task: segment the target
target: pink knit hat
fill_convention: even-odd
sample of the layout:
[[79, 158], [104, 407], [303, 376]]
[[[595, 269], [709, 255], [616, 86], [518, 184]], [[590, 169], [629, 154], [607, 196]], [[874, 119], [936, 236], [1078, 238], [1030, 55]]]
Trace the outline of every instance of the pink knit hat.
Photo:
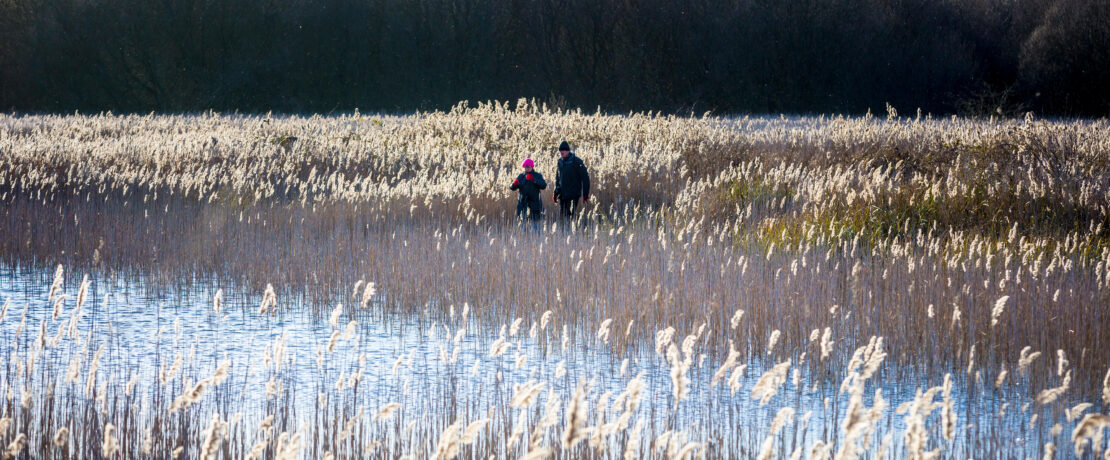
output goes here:
[[525, 168], [534, 167], [534, 161], [530, 158], [528, 158], [524, 160], [522, 164], [522, 168]]

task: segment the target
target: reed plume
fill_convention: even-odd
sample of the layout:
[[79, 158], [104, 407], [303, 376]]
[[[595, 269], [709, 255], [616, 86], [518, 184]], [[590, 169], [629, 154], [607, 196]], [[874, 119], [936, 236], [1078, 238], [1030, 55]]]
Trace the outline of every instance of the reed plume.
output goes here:
[[259, 314], [264, 315], [276, 306], [276, 296], [272, 284], [267, 284], [262, 300], [259, 307]]
[[466, 445], [471, 444], [476, 441], [478, 436], [482, 431], [485, 426], [489, 423], [490, 419], [489, 418], [485, 418], [469, 423], [463, 431], [459, 441], [461, 444]]
[[1110, 405], [1110, 370], [1109, 368], [1102, 382], [1103, 386], [1102, 391], [1102, 399], [1104, 404]]
[[[80, 310], [87, 300], [88, 292], [92, 282], [88, 280], [88, 274], [84, 275], [79, 287], [78, 293], [75, 304], [75, 309]], [[56, 320], [58, 316], [54, 316], [54, 320]]]
[[1048, 441], [1043, 447], [1043, 453], [1042, 460], [1053, 460], [1056, 452], [1056, 447], [1054, 443]]
[[725, 377], [731, 369], [737, 365], [737, 360], [740, 354], [735, 348], [732, 340], [730, 338], [729, 343], [729, 352], [724, 362], [713, 375], [710, 386], [711, 388], [715, 386], [719, 380]]
[[8, 445], [5, 451], [5, 458], [14, 458], [19, 455], [22, 450], [23, 450], [26, 443], [26, 435], [23, 433], [18, 433]]
[[275, 447], [275, 460], [298, 460], [304, 447], [303, 433], [296, 433], [291, 436], [284, 432], [279, 435], [277, 443]]
[[1017, 369], [1018, 373], [1024, 375], [1027, 369], [1041, 354], [1041, 352], [1032, 352], [1032, 347], [1026, 346], [1021, 350]]
[[624, 460], [635, 460], [639, 458], [639, 443], [640, 433], [644, 433], [644, 420], [640, 418], [629, 432], [628, 430], [628, 437], [625, 441]]
[[1071, 380], [1071, 370], [1068, 370], [1059, 386], [1043, 390], [1036, 395], [1036, 402], [1041, 405], [1046, 405], [1055, 401], [1069, 389]]
[[524, 409], [530, 407], [535, 401], [540, 392], [546, 384], [546, 382], [538, 382], [530, 381], [520, 385], [514, 385], [514, 394], [510, 402], [511, 407], [519, 409]]
[[603, 342], [601, 343], [608, 344], [609, 337], [610, 331], [609, 326], [613, 319], [605, 319], [601, 324], [596, 334], [597, 338]]
[[821, 337], [820, 345], [821, 355], [821, 359], [823, 360], [829, 357], [833, 350], [834, 342], [832, 338], [831, 332], [831, 328], [826, 327]]
[[[775, 437], [771, 435], [765, 438], [756, 457], [757, 460], [770, 460], [775, 458], [775, 450], [774, 445]], [[770, 258], [770, 252], [767, 257]]]
[[680, 357], [678, 349], [672, 344], [668, 347], [667, 358], [670, 368], [670, 374], [673, 392], [674, 408], [676, 409], [681, 401], [686, 398], [689, 392], [690, 380], [687, 375], [692, 363], [690, 353], [684, 357]]
[[329, 323], [333, 329], [339, 329], [339, 319], [341, 315], [343, 310], [342, 308], [342, 304], [337, 304], [335, 308], [331, 313], [329, 319]]
[[437, 443], [437, 447], [432, 458], [439, 460], [450, 460], [454, 458], [459, 454], [460, 446], [460, 431], [462, 427], [462, 421], [457, 421], [446, 428], [441, 434]]
[[375, 422], [383, 420], [388, 418], [395, 412], [403, 407], [400, 403], [392, 402], [386, 404], [380, 408], [378, 412], [374, 417]]
[[87, 380], [86, 379], [85, 393], [86, 397], [91, 397], [96, 381], [97, 372], [99, 368], [100, 359], [104, 352], [105, 347], [102, 343], [95, 353], [90, 365]]
[[64, 447], [68, 441], [69, 435], [69, 431], [67, 427], [60, 427], [56, 432], [54, 436], [53, 441], [55, 447]]
[[951, 394], [953, 385], [951, 373], [945, 375], [944, 381], [942, 385], [942, 400], [940, 408], [941, 412], [941, 430], [943, 438], [950, 443], [954, 441], [957, 419], [957, 415], [955, 411], [954, 401]]
[[119, 451], [120, 447], [118, 440], [115, 436], [116, 427], [109, 423], [104, 426], [103, 435], [103, 440], [101, 448], [101, 455], [105, 458], [111, 458]]
[[733, 395], [739, 390], [741, 385], [740, 380], [743, 376], [748, 365], [738, 365], [732, 372], [728, 380], [729, 390], [730, 388], [730, 394]]
[[48, 301], [54, 302], [56, 293], [57, 294], [60, 292], [64, 281], [64, 273], [63, 266], [59, 264], [56, 269], [54, 276], [53, 281], [48, 292]]
[[221, 312], [223, 304], [223, 289], [218, 289], [213, 298], [213, 310], [218, 316]]
[[1105, 429], [1110, 426], [1110, 416], [1099, 414], [1087, 414], [1083, 418], [1076, 426], [1072, 433], [1072, 441], [1075, 447], [1076, 456], [1081, 458], [1088, 443], [1092, 443], [1097, 450], [1101, 447], [1102, 435]]
[[778, 329], [772, 331], [768, 340], [767, 349], [767, 355], [771, 355], [781, 333]]
[[220, 442], [227, 429], [226, 423], [221, 421], [220, 413], [215, 413], [212, 418], [205, 432], [203, 441], [200, 450], [200, 458], [203, 460], [212, 460], [217, 456]]
[[761, 406], [766, 404], [777, 392], [779, 387], [786, 382], [789, 368], [792, 360], [788, 359], [787, 360], [774, 366], [763, 374], [757, 381], [753, 387], [752, 392], [752, 399], [759, 400]]
[[666, 348], [672, 341], [675, 331], [674, 327], [669, 327], [665, 329], [658, 331], [655, 336], [655, 351], [657, 355], [662, 356]]
[[521, 460], [541, 460], [546, 458], [550, 456], [553, 452], [550, 448], [542, 448], [538, 448], [530, 450], [521, 457]]
[[740, 321], [745, 313], [744, 310], [737, 310], [730, 319], [730, 329], [735, 330], [739, 325]]
[[189, 390], [175, 398], [168, 410], [170, 414], [188, 407], [199, 400], [211, 382], [207, 378], [198, 382]]
[[795, 409], [788, 407], [782, 407], [776, 414], [771, 423], [769, 436], [774, 436], [787, 424], [791, 423], [795, 413]]
[[831, 453], [831, 445], [829, 445], [820, 440], [819, 440], [810, 448], [809, 459], [814, 460], [829, 460]]
[[362, 309], [368, 308], [371, 304], [373, 297], [377, 294], [376, 285], [374, 282], [367, 282], [361, 296], [361, 301], [360, 305]]
[[995, 389], [999, 389], [1004, 383], [1008, 374], [1008, 372], [1006, 368], [1005, 363], [1003, 363], [996, 378], [994, 385]]
[[702, 444], [691, 441], [682, 446], [675, 455], [671, 456], [671, 460], [685, 460], [697, 457], [698, 452], [703, 448]]
[[992, 329], [998, 323], [1000, 318], [1004, 311], [1007, 303], [1009, 299], [1009, 296], [1003, 296], [996, 300], [993, 307], [991, 311], [991, 325]]
[[563, 432], [561, 439], [564, 450], [570, 450], [579, 442], [587, 437], [584, 427], [588, 411], [586, 399], [588, 391], [585, 381], [580, 381], [568, 402], [566, 413], [566, 427]]
[[1094, 405], [1090, 403], [1081, 403], [1065, 410], [1065, 417], [1068, 422], [1073, 422], [1085, 411]]

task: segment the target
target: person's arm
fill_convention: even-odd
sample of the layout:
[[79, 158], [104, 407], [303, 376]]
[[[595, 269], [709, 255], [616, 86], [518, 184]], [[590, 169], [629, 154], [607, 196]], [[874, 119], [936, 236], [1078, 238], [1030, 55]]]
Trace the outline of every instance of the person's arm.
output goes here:
[[590, 196], [590, 178], [587, 169], [583, 161], [579, 160], [579, 166], [581, 178], [582, 186], [582, 195], [585, 201], [588, 201]]
[[533, 172], [533, 183], [538, 190], [543, 190], [547, 188], [547, 184], [541, 173]]
[[562, 183], [561, 170], [558, 166], [558, 161], [556, 167], [556, 177], [555, 186], [553, 194], [553, 201], [558, 201], [561, 194]]
[[510, 190], [514, 191], [519, 189], [520, 185], [519, 180], [519, 176], [516, 180], [515, 178], [512, 184], [511, 183]]

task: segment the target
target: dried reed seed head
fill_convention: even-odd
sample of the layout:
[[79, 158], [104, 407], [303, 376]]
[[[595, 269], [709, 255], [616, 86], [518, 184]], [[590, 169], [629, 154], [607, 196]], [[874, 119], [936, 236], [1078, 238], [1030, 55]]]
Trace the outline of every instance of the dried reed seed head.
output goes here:
[[60, 427], [56, 432], [53, 438], [53, 442], [56, 447], [64, 447], [68, 441], [69, 435], [69, 431], [67, 427]]
[[27, 436], [23, 433], [18, 433], [8, 445], [4, 453], [5, 458], [14, 458], [20, 454], [26, 444]]
[[380, 421], [388, 418], [394, 413], [402, 408], [402, 404], [394, 402], [391, 402], [381, 407], [377, 413], [374, 417], [374, 421]]
[[116, 455], [120, 449], [119, 440], [115, 437], [116, 427], [110, 423], [105, 425], [103, 432], [103, 441], [101, 447], [101, 455], [105, 458], [110, 458]]
[[757, 381], [753, 387], [752, 392], [752, 399], [759, 400], [761, 406], [766, 404], [777, 392], [779, 387], [786, 382], [789, 368], [792, 360], [788, 359], [787, 360], [774, 366], [763, 374]]

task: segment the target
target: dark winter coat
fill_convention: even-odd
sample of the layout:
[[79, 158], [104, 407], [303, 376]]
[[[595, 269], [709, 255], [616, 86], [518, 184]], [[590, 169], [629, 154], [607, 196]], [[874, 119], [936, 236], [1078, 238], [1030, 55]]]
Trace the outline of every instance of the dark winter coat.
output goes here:
[[556, 183], [554, 194], [558, 199], [574, 199], [590, 195], [590, 178], [586, 167], [582, 160], [577, 157], [574, 153], [570, 153], [566, 158], [559, 158]]
[[[517, 215], [524, 218], [526, 212], [533, 219], [542, 218], [544, 209], [540, 195], [540, 191], [546, 188], [547, 184], [542, 175], [538, 172], [534, 170], [530, 173], [521, 173], [510, 187], [510, 189], [519, 192], [519, 196], [517, 208]], [[529, 175], [533, 176], [531, 180], [526, 177]]]

